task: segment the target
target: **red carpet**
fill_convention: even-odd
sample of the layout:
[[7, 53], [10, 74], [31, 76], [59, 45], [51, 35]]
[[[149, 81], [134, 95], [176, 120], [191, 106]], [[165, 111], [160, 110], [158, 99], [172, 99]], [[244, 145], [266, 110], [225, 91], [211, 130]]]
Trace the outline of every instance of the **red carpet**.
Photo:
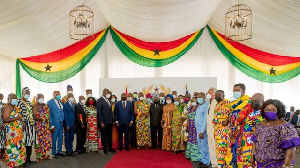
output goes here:
[[176, 155], [171, 152], [167, 152], [160, 150], [152, 150], [148, 149], [150, 150], [134, 150], [117, 152], [113, 158], [109, 161], [105, 168], [192, 168], [192, 164], [191, 164], [190, 160], [186, 159], [181, 153], [177, 154]]

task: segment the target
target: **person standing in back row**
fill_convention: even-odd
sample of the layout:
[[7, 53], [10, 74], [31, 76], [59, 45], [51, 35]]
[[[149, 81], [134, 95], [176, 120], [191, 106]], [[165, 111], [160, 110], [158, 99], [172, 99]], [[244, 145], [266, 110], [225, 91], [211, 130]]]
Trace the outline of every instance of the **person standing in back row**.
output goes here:
[[111, 95], [109, 94], [109, 90], [105, 88], [103, 91], [102, 95], [103, 96], [98, 99], [96, 104], [97, 110], [98, 125], [100, 126], [101, 136], [101, 141], [103, 148], [104, 153], [108, 155], [108, 151], [112, 152], [116, 152], [116, 150], [112, 149], [112, 132], [113, 120], [111, 104], [109, 101], [109, 99]]

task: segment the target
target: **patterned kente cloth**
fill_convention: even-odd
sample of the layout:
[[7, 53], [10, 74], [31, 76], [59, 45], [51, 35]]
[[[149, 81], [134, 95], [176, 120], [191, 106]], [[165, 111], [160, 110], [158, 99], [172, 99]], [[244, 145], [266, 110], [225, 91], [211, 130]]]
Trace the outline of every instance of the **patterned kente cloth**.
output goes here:
[[20, 98], [18, 102], [18, 103], [17, 107], [20, 109], [20, 113], [23, 119], [23, 121], [25, 125], [25, 131], [23, 132], [24, 136], [23, 135], [25, 146], [34, 146], [36, 143], [37, 139], [36, 132], [34, 124], [35, 124], [33, 117], [32, 109], [32, 105], [30, 101], [28, 100], [25, 101]]
[[162, 150], [171, 151], [172, 149], [172, 119], [173, 111], [175, 111], [176, 107], [172, 102], [171, 104], [167, 104], [164, 106], [163, 107], [162, 121], [163, 123], [163, 133], [162, 146]]
[[85, 106], [85, 107], [87, 114], [87, 127], [86, 142], [85, 147], [88, 153], [89, 152], [93, 151], [97, 151], [99, 150], [98, 135], [97, 117], [97, 110], [96, 108], [92, 108], [88, 107]]
[[214, 126], [214, 135], [216, 148], [216, 152], [218, 167], [221, 168], [225, 167], [225, 161], [224, 159], [227, 151], [228, 143], [228, 126], [223, 126], [222, 123], [226, 120], [228, 119], [230, 100], [226, 99], [224, 99], [219, 103], [217, 104], [214, 110], [214, 117], [212, 122]]
[[188, 126], [189, 130], [188, 135], [188, 139], [186, 153], [186, 158], [190, 158], [192, 162], [193, 161], [201, 161], [201, 154], [200, 149], [198, 145], [197, 136], [197, 131], [195, 126], [195, 122], [196, 110], [197, 109], [199, 105], [198, 104], [195, 106], [190, 106], [188, 112], [187, 116], [188, 118]]
[[297, 133], [295, 128], [289, 123], [285, 123], [281, 125], [273, 126], [264, 126], [260, 123], [258, 123], [255, 127], [255, 132], [252, 138], [253, 142], [256, 142], [255, 158], [257, 162], [257, 167], [260, 168], [264, 166], [266, 167], [264, 168], [279, 168], [283, 165], [285, 157], [285, 153], [286, 149], [287, 149], [295, 147], [300, 146], [300, 139]]
[[241, 152], [241, 148], [239, 148], [239, 143], [243, 121], [242, 116], [244, 116], [245, 115], [241, 115], [243, 110], [245, 110], [245, 107], [249, 104], [251, 100], [249, 96], [245, 95], [240, 98], [234, 101], [229, 105], [230, 109], [229, 116], [230, 114], [229, 121], [229, 133], [231, 133], [233, 137], [230, 141], [230, 145], [227, 150], [225, 158], [226, 166], [228, 167], [232, 167], [237, 165], [235, 164], [241, 165], [243, 162], [242, 157], [237, 157], [243, 154], [239, 152]]
[[188, 124], [187, 116], [187, 112], [191, 103], [191, 101], [190, 101], [188, 102], [187, 102], [186, 106], [185, 104], [186, 107], [182, 113], [183, 122], [181, 130], [181, 141], [183, 142], [187, 142], [188, 140], [188, 132], [187, 128]]
[[151, 142], [150, 123], [150, 106], [151, 105], [147, 104], [147, 100], [143, 100], [145, 101], [137, 101], [137, 107], [136, 126], [137, 142], [137, 146], [140, 147], [146, 146], [147, 147], [151, 147]]
[[184, 119], [183, 120], [182, 114], [186, 108], [186, 105], [183, 103], [179, 104], [181, 105], [176, 106], [176, 108], [173, 112], [172, 121], [172, 149], [174, 152], [182, 150], [184, 150], [184, 147], [183, 142], [181, 138], [181, 131]]
[[[36, 159], [39, 160], [46, 158], [46, 155], [50, 155], [50, 152], [52, 148], [52, 142], [50, 128], [49, 117], [49, 109], [47, 105], [45, 104], [44, 104], [38, 108], [37, 111], [37, 117], [40, 118], [44, 119], [45, 122], [41, 121], [35, 121], [36, 130], [37, 134], [37, 144], [35, 145]], [[47, 121], [47, 122], [45, 121], [46, 119]]]
[[[22, 140], [23, 136], [22, 131], [22, 123], [18, 120], [15, 121], [10, 123], [5, 123], [6, 129], [6, 141], [5, 146], [6, 144], [6, 149], [4, 155], [4, 161], [7, 165], [8, 168], [12, 168], [14, 167], [21, 166], [26, 160], [26, 150]], [[20, 110], [16, 107], [15, 106], [13, 110], [8, 117], [12, 118], [16, 117], [20, 115]]]

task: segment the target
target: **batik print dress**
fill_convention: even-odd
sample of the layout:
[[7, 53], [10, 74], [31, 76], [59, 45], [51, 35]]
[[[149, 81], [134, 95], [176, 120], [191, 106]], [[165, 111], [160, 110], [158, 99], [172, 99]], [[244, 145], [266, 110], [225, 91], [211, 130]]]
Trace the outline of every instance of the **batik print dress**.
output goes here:
[[196, 111], [199, 105], [198, 104], [195, 106], [190, 106], [188, 112], [187, 116], [188, 118], [188, 131], [189, 129], [188, 135], [188, 139], [186, 153], [186, 158], [190, 158], [192, 162], [193, 161], [201, 161], [201, 154], [200, 149], [198, 143], [197, 136], [198, 138], [197, 131], [195, 125], [195, 121]]
[[227, 151], [228, 143], [228, 137], [229, 139], [228, 132], [228, 126], [223, 126], [222, 123], [228, 119], [229, 111], [230, 111], [229, 107], [230, 103], [230, 100], [224, 99], [219, 103], [217, 104], [214, 110], [214, 118], [212, 122], [214, 126], [214, 136], [216, 148], [216, 152], [218, 167], [221, 168], [225, 167], [225, 156]]
[[137, 146], [140, 147], [151, 147], [151, 141], [150, 122], [150, 106], [151, 105], [147, 104], [147, 100], [143, 100], [145, 101], [137, 101], [137, 111], [136, 124], [137, 142]]
[[[37, 117], [44, 119], [43, 121], [35, 121], [36, 130], [37, 134], [37, 143], [35, 146], [36, 157], [37, 161], [41, 161], [42, 159], [49, 158], [51, 149], [52, 149], [52, 142], [50, 128], [49, 117], [49, 109], [47, 105], [45, 104], [38, 109], [37, 110]], [[44, 120], [49, 120], [47, 121]]]
[[96, 108], [92, 108], [88, 107], [85, 106], [85, 107], [87, 114], [87, 127], [86, 142], [85, 147], [88, 152], [96, 151], [97, 152], [99, 150], [98, 135], [97, 116], [97, 112]]
[[[10, 123], [5, 123], [6, 129], [6, 140], [5, 144], [6, 148], [4, 155], [4, 161], [6, 164], [8, 168], [13, 168], [19, 166], [20, 166], [25, 163], [26, 159], [26, 150], [23, 141], [22, 125], [21, 121], [17, 120]], [[18, 117], [20, 114], [20, 110], [16, 107], [15, 106], [13, 110], [9, 115], [9, 117], [12, 118]]]
[[23, 121], [25, 125], [25, 129], [23, 133], [24, 135], [24, 140], [25, 146], [33, 146], [36, 144], [37, 140], [36, 132], [35, 127], [35, 123], [33, 118], [32, 105], [30, 101], [28, 100], [24, 101], [21, 99], [19, 99], [17, 107], [20, 109], [20, 113], [23, 119]]
[[172, 149], [172, 119], [173, 111], [177, 110], [176, 109], [176, 106], [172, 103], [173, 104], [168, 104], [164, 106], [163, 107], [162, 121], [163, 123], [163, 133], [162, 146], [162, 150], [171, 151]]
[[183, 104], [178, 105], [174, 111], [173, 110], [172, 125], [172, 150], [175, 152], [179, 151], [184, 150], [184, 147], [183, 142], [181, 138], [181, 132], [184, 119], [182, 118], [182, 114], [186, 108], [185, 104], [181, 103]]

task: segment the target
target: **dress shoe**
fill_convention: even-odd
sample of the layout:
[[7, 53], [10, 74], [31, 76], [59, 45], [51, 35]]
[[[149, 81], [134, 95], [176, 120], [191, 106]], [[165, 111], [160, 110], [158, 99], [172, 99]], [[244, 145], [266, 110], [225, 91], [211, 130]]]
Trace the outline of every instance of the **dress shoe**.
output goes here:
[[111, 152], [116, 152], [116, 150], [114, 149], [111, 149], [107, 151]]
[[53, 157], [51, 158], [58, 158], [58, 155], [56, 154], [51, 156]]
[[124, 148], [119, 148], [119, 151], [122, 151], [123, 149]]
[[69, 153], [65, 155], [72, 157], [74, 157], [76, 156], [72, 153]]
[[125, 148], [126, 152], [127, 151], [131, 150], [129, 148]]
[[56, 155], [59, 156], [66, 157], [64, 156], [67, 156], [62, 153]]
[[108, 151], [107, 150], [103, 150], [104, 154], [108, 154]]

